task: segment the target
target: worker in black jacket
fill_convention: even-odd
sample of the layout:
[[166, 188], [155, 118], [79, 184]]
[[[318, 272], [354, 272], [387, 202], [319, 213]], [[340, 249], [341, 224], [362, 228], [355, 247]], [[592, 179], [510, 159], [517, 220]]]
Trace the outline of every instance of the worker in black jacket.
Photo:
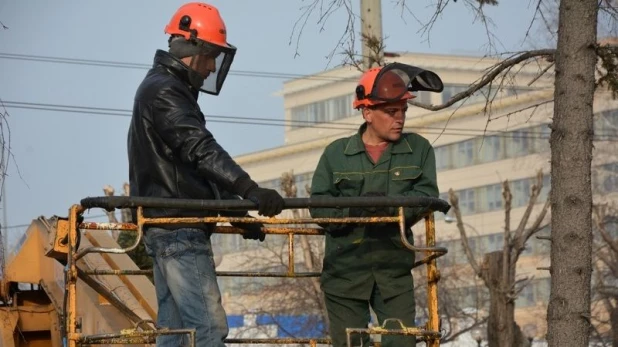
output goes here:
[[[169, 51], [157, 50], [153, 65], [136, 92], [132, 118], [128, 135], [128, 150], [131, 196], [164, 198], [215, 199], [235, 197], [249, 199], [258, 205], [258, 214], [271, 217], [279, 214], [284, 206], [284, 200], [275, 190], [260, 188], [217, 142], [205, 125], [205, 119], [197, 102], [199, 91], [218, 96], [237, 49], [226, 41], [226, 28], [217, 8], [206, 3], [188, 3], [179, 8], [164, 30], [169, 36]], [[145, 231], [144, 240], [148, 254], [153, 258], [153, 267], [158, 306], [157, 325], [162, 328], [177, 329], [196, 329], [196, 346], [221, 346], [228, 333], [227, 321], [216, 279], [210, 235], [214, 225], [189, 226], [177, 225], [150, 227]], [[218, 212], [209, 210], [192, 211], [169, 209], [145, 209], [145, 217], [197, 217], [216, 216]], [[180, 335], [162, 335], [157, 338], [157, 346], [176, 346], [187, 345]], [[239, 225], [246, 230], [245, 238], [264, 239], [260, 224]]]

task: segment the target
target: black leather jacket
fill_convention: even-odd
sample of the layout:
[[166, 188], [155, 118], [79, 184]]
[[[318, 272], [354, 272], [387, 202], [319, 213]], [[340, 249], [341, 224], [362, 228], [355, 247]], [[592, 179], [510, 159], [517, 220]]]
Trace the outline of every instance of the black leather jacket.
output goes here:
[[[197, 103], [198, 92], [190, 86], [188, 67], [167, 52], [158, 49], [154, 59], [154, 63], [136, 92], [132, 118], [128, 134], [128, 150], [130, 185], [130, 196], [172, 198], [203, 199], [216, 199], [234, 194], [244, 197], [247, 191], [256, 185], [243, 170], [217, 142], [205, 126], [205, 119]], [[211, 211], [191, 211], [167, 209], [150, 209], [143, 211], [146, 217], [210, 216], [217, 214]]]

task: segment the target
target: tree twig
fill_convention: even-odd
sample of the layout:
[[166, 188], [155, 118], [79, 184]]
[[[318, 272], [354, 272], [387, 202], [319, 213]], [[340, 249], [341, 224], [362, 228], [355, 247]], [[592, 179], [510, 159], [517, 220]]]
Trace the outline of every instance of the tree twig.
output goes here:
[[549, 57], [553, 58], [555, 51], [554, 49], [542, 49], [540, 50], [535, 50], [518, 53], [492, 66], [488, 70], [483, 76], [478, 83], [473, 84], [470, 88], [455, 95], [450, 99], [444, 103], [439, 105], [428, 105], [415, 102], [410, 102], [412, 105], [433, 111], [441, 110], [451, 106], [459, 101], [469, 97], [480, 89], [489, 84], [498, 76], [503, 72], [508, 69], [529, 59], [540, 57]]
[[462, 246], [469, 262], [474, 271], [477, 276], [485, 281], [487, 280], [483, 274], [479, 265], [474, 257], [470, 247], [463, 222], [459, 205], [459, 200], [457, 196], [451, 187], [449, 190], [449, 200], [457, 221], [457, 227], [460, 233]]

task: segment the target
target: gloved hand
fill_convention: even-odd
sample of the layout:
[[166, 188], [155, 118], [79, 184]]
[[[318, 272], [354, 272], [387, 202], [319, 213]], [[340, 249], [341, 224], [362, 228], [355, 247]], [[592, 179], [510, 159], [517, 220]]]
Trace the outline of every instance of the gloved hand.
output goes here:
[[[265, 226], [261, 223], [249, 223], [235, 222], [233, 223], [229, 223], [233, 226], [237, 228], [243, 229], [243, 239], [247, 239], [258, 240], [262, 243], [265, 239], [265, 234], [261, 229]], [[253, 218], [252, 216], [248, 215], [244, 217], [249, 217]]]
[[[391, 216], [393, 211], [388, 207], [352, 207], [349, 211], [350, 217], [384, 217]], [[382, 197], [387, 195], [381, 192], [368, 192], [360, 196], [363, 197]]]
[[258, 205], [258, 214], [263, 216], [272, 217], [279, 214], [283, 210], [285, 202], [283, 198], [276, 190], [256, 187], [246, 193], [246, 198], [252, 201]]

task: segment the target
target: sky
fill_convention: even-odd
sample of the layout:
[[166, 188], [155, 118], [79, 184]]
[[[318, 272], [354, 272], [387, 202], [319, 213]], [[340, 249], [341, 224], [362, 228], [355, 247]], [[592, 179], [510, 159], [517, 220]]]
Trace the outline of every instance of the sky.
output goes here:
[[[148, 70], [144, 68], [122, 68], [13, 59], [6, 59], [7, 54], [105, 61], [151, 65], [156, 49], [167, 49], [167, 38], [163, 30], [173, 13], [186, 1], [138, 0], [79, 1], [59, 0], [0, 0], [0, 21], [7, 29], [0, 29], [0, 97], [1, 101], [127, 110], [131, 110], [135, 90]], [[231, 71], [219, 96], [201, 94], [199, 103], [207, 119], [207, 126], [221, 145], [234, 156], [283, 145], [283, 127], [216, 122], [207, 115], [284, 119], [283, 98], [274, 94], [282, 88], [285, 78], [274, 78], [273, 74], [308, 75], [336, 67], [342, 62], [340, 55], [327, 59], [345, 29], [348, 14], [342, 9], [331, 15], [325, 25], [318, 24], [319, 8], [310, 16], [298, 42], [292, 34], [295, 24], [312, 1], [292, 0], [210, 0], [218, 8], [227, 26], [228, 42], [239, 47]], [[130, 117], [50, 111], [8, 107], [11, 155], [5, 187], [2, 226], [12, 245], [26, 225], [39, 216], [66, 216], [71, 205], [88, 196], [101, 196], [103, 185], [112, 185], [119, 193], [128, 178], [126, 138]], [[487, 35], [483, 25], [462, 1], [451, 2], [433, 26], [429, 38], [421, 33], [419, 21], [427, 21], [432, 13], [434, 1], [423, 0], [407, 1], [409, 8], [403, 11], [396, 0], [383, 0], [382, 4], [383, 30], [387, 51], [481, 56], [487, 52]], [[534, 26], [531, 33], [534, 41], [524, 35], [534, 15], [535, 2], [508, 0], [501, 0], [500, 5], [486, 10], [493, 23], [491, 28], [498, 51], [517, 51], [542, 45], [543, 32]], [[104, 215], [100, 209], [86, 213], [86, 218]], [[352, 2], [358, 14], [358, 0], [345, 0]]]

